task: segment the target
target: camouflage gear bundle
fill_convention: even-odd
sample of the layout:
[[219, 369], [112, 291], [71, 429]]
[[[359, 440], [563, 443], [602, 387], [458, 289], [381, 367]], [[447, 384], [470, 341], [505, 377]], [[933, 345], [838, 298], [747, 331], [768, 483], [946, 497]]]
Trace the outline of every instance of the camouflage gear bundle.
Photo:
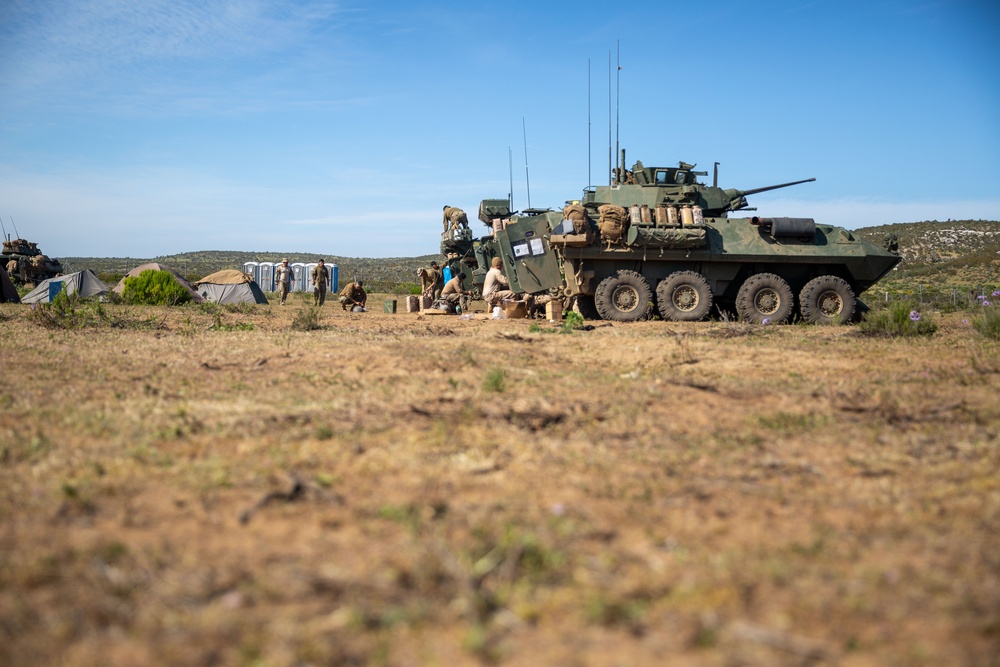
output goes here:
[[629, 245], [655, 248], [678, 249], [699, 248], [705, 245], [706, 237], [706, 232], [704, 228], [662, 228], [634, 227], [635, 240]]
[[604, 204], [599, 207], [598, 211], [600, 215], [598, 226], [600, 231], [602, 241], [609, 243], [616, 243], [620, 242], [625, 231], [628, 221], [628, 213], [625, 208], [611, 204]]
[[589, 229], [589, 224], [585, 208], [579, 204], [571, 204], [564, 207], [563, 212], [564, 219], [571, 221], [573, 224], [574, 234], [585, 234]]

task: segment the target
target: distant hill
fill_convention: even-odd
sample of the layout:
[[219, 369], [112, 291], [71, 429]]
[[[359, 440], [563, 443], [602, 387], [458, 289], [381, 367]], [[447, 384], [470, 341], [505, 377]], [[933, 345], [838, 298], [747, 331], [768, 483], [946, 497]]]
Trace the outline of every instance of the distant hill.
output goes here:
[[882, 282], [959, 286], [1000, 285], [1000, 222], [979, 220], [948, 220], [904, 223], [861, 228], [854, 231], [880, 246], [888, 234], [896, 234], [903, 262]]
[[[854, 232], [881, 246], [887, 234], [897, 235], [903, 261], [881, 284], [888, 286], [913, 285], [955, 286], [1000, 286], [1000, 222], [979, 220], [950, 220], [903, 223], [859, 228]], [[149, 258], [101, 258], [71, 257], [59, 258], [68, 270], [90, 269], [106, 280], [116, 281], [130, 269], [142, 263], [154, 261], [172, 266], [190, 279], [195, 280], [221, 269], [240, 268], [248, 261], [279, 261], [286, 256], [290, 262], [311, 262], [321, 256], [317, 253], [291, 252], [284, 253], [221, 251], [196, 251], [187, 253]], [[375, 288], [414, 282], [416, 269], [442, 257], [436, 255], [388, 258], [355, 258], [327, 255], [323, 258], [330, 264], [337, 264], [342, 281], [360, 276]]]

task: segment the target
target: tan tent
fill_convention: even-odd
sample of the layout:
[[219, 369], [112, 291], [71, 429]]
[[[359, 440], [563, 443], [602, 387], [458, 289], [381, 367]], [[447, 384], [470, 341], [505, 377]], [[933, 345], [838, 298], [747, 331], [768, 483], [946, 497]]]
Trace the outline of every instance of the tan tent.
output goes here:
[[196, 283], [196, 288], [199, 294], [206, 300], [224, 304], [235, 303], [245, 303], [268, 304], [267, 300], [257, 284], [250, 275], [237, 270], [222, 270], [205, 277]]
[[172, 274], [177, 281], [190, 292], [193, 301], [200, 303], [206, 300], [195, 289], [190, 282], [174, 269], [166, 265], [153, 262], [142, 264], [129, 271], [112, 290], [119, 294], [123, 293], [126, 279], [136, 277], [143, 272], [148, 270], [161, 271], [166, 271]]

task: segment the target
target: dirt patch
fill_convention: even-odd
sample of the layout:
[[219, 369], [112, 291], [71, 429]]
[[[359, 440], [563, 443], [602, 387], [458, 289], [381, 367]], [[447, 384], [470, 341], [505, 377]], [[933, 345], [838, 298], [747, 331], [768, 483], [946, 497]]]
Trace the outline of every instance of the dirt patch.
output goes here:
[[162, 330], [45, 330], [33, 324], [23, 306], [0, 306], [0, 664], [146, 665], [159, 664], [483, 664], [525, 665], [804, 664], [883, 665], [992, 664], [1000, 648], [1000, 351], [956, 318], [927, 340], [869, 340], [849, 327], [747, 327], [731, 324], [615, 324], [567, 334], [532, 331], [528, 320], [494, 321], [325, 309], [319, 331], [296, 332], [290, 326], [302, 304], [220, 314], [195, 307], [128, 310], [163, 322]]

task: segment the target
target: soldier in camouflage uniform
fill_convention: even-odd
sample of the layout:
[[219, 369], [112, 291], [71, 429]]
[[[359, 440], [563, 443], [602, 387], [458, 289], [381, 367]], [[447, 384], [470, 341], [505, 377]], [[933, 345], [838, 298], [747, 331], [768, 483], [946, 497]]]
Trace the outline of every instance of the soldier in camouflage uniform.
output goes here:
[[484, 283], [483, 292], [483, 298], [486, 302], [487, 308], [491, 310], [505, 299], [511, 299], [516, 297], [515, 293], [509, 289], [509, 279], [501, 272], [502, 264], [502, 260], [498, 257], [493, 257], [491, 264], [491, 269], [487, 272]]
[[444, 206], [443, 211], [443, 219], [444, 231], [451, 229], [457, 229], [460, 227], [468, 228], [468, 219], [466, 213], [460, 208], [448, 206]]
[[434, 299], [440, 298], [442, 289], [444, 285], [443, 272], [436, 261], [432, 261], [428, 272], [431, 279], [431, 286], [430, 291], [427, 295]]
[[314, 287], [314, 305], [320, 306], [324, 305], [327, 288], [330, 281], [329, 269], [325, 265], [324, 259], [319, 259], [317, 264], [312, 271], [312, 279]]
[[284, 305], [291, 285], [291, 281], [293, 277], [293, 270], [288, 264], [288, 259], [284, 258], [281, 264], [276, 268], [275, 277], [276, 286], [280, 297], [280, 305]]
[[441, 294], [441, 298], [455, 306], [460, 307], [463, 312], [468, 310], [469, 292], [463, 289], [462, 283], [466, 278], [466, 273], [460, 273], [447, 282], [444, 287]]
[[356, 305], [365, 308], [367, 299], [367, 295], [363, 287], [362, 281], [358, 280], [347, 285], [341, 293], [339, 300], [342, 305], [343, 310], [353, 309]]

